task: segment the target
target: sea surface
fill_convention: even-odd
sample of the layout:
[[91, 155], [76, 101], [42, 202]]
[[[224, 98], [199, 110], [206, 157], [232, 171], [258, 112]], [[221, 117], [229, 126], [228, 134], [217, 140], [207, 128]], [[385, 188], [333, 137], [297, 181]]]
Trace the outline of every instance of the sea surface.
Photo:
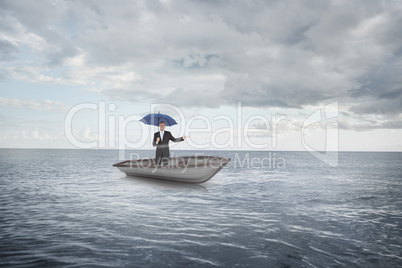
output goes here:
[[[339, 152], [339, 166], [332, 167], [315, 158], [307, 152], [188, 151], [173, 151], [175, 157], [198, 154], [229, 157], [233, 160], [207, 183], [195, 185], [129, 177], [111, 165], [121, 161], [117, 150], [0, 149], [0, 266], [5, 267], [402, 267], [402, 153]], [[135, 155], [143, 158], [154, 157], [154, 151], [126, 151], [125, 158]]]

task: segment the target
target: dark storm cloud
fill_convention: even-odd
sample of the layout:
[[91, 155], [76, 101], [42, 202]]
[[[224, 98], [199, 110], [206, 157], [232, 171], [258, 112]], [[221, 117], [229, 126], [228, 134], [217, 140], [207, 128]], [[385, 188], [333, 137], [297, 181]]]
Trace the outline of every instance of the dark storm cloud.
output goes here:
[[54, 24], [62, 15], [58, 9], [58, 6], [62, 5], [62, 2], [48, 1], [37, 2], [27, 1], [22, 2], [5, 0], [0, 2], [0, 14], [1, 20], [10, 35], [14, 35], [19, 38], [15, 41], [21, 46], [19, 47], [27, 49], [23, 46], [29, 46], [35, 44], [22, 43], [25, 37], [21, 35], [33, 35], [46, 41], [49, 46], [43, 47], [36, 47], [35, 50], [36, 55], [42, 57], [41, 60], [44, 64], [51, 65], [62, 65], [65, 59], [77, 55], [77, 48], [74, 43], [60, 32], [56, 31], [57, 25]]
[[2, 61], [6, 61], [11, 60], [16, 58], [12, 55], [18, 52], [18, 47], [6, 40], [0, 40], [0, 60]]
[[[363, 114], [377, 113], [390, 114], [402, 112], [401, 90], [402, 80], [401, 71], [402, 33], [399, 28], [402, 23], [402, 8], [398, 1], [213, 1], [160, 1], [92, 1], [0, 1], [0, 18], [7, 23], [1, 29], [8, 37], [0, 42], [1, 55], [10, 55], [8, 60], [12, 60], [21, 48], [30, 47], [46, 67], [56, 66], [71, 67], [68, 62], [79, 60], [62, 80], [77, 84], [101, 84], [102, 92], [111, 98], [131, 101], [166, 102], [193, 107], [219, 107], [223, 105], [234, 105], [241, 100], [244, 106], [293, 108], [301, 109], [308, 105], [318, 105], [330, 99], [345, 99], [353, 104], [350, 109], [350, 113]], [[98, 81], [72, 80], [83, 73], [91, 73]], [[118, 69], [122, 75], [105, 75], [108, 71], [115, 73]], [[13, 37], [21, 42], [11, 42]]]
[[389, 57], [384, 64], [379, 66], [368, 74], [365, 80], [365, 84], [357, 90], [350, 92], [354, 98], [359, 101], [354, 105], [349, 109], [352, 111], [359, 114], [385, 114], [400, 113], [402, 110], [402, 77], [401, 73], [402, 69], [402, 51], [400, 53]]

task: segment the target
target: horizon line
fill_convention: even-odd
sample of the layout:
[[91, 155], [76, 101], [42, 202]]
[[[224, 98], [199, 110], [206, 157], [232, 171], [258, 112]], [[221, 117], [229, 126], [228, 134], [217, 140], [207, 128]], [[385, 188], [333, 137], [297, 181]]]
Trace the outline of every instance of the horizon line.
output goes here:
[[[171, 149], [171, 151], [230, 151], [240, 151], [263, 152], [310, 152], [305, 150], [278, 150], [246, 149]], [[118, 151], [121, 149], [111, 148], [37, 148], [26, 148], [4, 147], [0, 147], [0, 150], [5, 150], [9, 149], [14, 150], [114, 150]], [[360, 152], [364, 153], [365, 152], [370, 153], [370, 152], [374, 153], [378, 152], [378, 153], [382, 152], [387, 153], [402, 153], [402, 151], [397, 151], [375, 150], [350, 150], [328, 151], [321, 151], [315, 151], [321, 153], [332, 152]], [[156, 150], [152, 148], [148, 149], [131, 148], [127, 148], [123, 150], [127, 150], [150, 151]]]

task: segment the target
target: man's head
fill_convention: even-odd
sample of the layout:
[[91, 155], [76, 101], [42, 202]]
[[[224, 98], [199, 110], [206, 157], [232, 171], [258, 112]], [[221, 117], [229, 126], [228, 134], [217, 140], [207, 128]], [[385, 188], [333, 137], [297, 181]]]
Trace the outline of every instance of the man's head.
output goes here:
[[160, 131], [164, 131], [166, 124], [164, 121], [161, 121], [159, 125]]

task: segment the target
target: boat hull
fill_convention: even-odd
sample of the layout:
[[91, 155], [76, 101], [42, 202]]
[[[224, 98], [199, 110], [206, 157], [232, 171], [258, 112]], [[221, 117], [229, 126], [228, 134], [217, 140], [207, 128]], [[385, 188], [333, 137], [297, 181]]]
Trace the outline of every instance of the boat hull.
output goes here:
[[155, 165], [155, 159], [150, 159], [128, 160], [113, 165], [126, 174], [126, 175], [173, 181], [191, 183], [203, 183], [209, 180], [225, 166], [230, 162], [229, 158], [209, 156], [189, 156], [185, 157], [177, 157], [169, 158], [168, 162], [161, 165]]

